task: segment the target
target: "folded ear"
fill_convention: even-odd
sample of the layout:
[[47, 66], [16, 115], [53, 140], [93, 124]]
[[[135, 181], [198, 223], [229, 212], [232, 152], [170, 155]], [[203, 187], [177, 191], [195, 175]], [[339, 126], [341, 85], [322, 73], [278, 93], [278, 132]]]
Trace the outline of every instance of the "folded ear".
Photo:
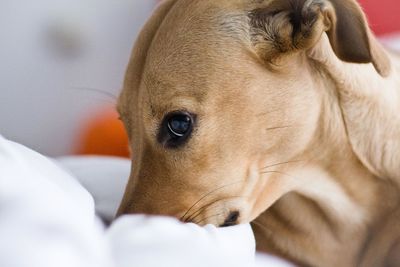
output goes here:
[[336, 18], [328, 32], [328, 36], [333, 49], [337, 56], [344, 61], [358, 63], [372, 63], [377, 71], [383, 76], [388, 76], [390, 69], [390, 62], [386, 53], [373, 35], [368, 25], [367, 20], [359, 4], [354, 0], [331, 0], [335, 12]]
[[369, 28], [365, 15], [356, 0], [275, 0], [269, 2], [267, 7], [259, 8], [250, 12], [251, 38], [258, 54], [267, 60], [271, 60], [285, 53], [292, 53], [313, 47], [320, 39], [322, 34], [326, 32], [328, 36], [333, 50], [339, 59], [347, 62], [358, 63], [372, 63], [378, 72], [383, 76], [389, 75], [390, 67], [390, 62], [384, 50], [376, 40]]

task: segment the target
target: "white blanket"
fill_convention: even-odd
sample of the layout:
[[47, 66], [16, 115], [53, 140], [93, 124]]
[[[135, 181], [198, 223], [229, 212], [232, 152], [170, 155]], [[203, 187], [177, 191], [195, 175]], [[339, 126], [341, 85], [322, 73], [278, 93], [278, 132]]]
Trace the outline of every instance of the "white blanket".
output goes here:
[[64, 158], [59, 161], [70, 173], [64, 170], [51, 160], [20, 145], [0, 137], [0, 267], [76, 267], [170, 266], [288, 266], [287, 264], [269, 256], [255, 256], [255, 243], [253, 234], [249, 225], [221, 229], [210, 225], [202, 227], [192, 224], [183, 224], [171, 218], [136, 215], [125, 216], [115, 221], [110, 228], [105, 228], [96, 214], [107, 220], [111, 220], [120, 201], [130, 168], [130, 161], [110, 158]]

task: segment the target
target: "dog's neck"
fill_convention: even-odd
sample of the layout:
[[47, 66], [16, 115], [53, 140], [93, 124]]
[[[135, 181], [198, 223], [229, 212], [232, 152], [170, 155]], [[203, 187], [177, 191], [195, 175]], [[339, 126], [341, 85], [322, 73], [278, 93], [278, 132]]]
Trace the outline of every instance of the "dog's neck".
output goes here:
[[[322, 101], [319, 121], [314, 140], [309, 146], [303, 157], [311, 159], [311, 165], [293, 171], [300, 182], [294, 191], [318, 205], [325, 220], [329, 222], [337, 236], [347, 235], [354, 230], [359, 231], [371, 220], [371, 210], [365, 207], [372, 207], [378, 200], [370, 196], [382, 195], [379, 192], [384, 183], [365, 167], [354, 152], [347, 136], [347, 131], [340, 104], [340, 98], [337, 92], [338, 81], [328, 70], [319, 64], [314, 66], [320, 70], [311, 72], [316, 73], [315, 82], [315, 88], [320, 91]], [[363, 185], [363, 190], [360, 190], [360, 185]]]
[[[284, 256], [305, 265], [329, 266], [333, 264], [343, 266], [356, 266], [365, 246], [375, 227], [379, 228], [380, 218], [391, 212], [397, 204], [397, 192], [390, 180], [383, 179], [372, 172], [370, 166], [366, 166], [355, 152], [349, 139], [341, 106], [339, 90], [347, 88], [367, 90], [383, 86], [386, 81], [380, 77], [372, 66], [366, 65], [347, 64], [328, 57], [334, 56], [326, 46], [326, 40], [322, 40], [320, 45], [325, 47], [321, 50], [311, 51], [310, 64], [314, 74], [315, 88], [320, 91], [322, 101], [319, 125], [314, 142], [309, 146], [309, 150], [304, 152], [303, 157], [313, 159], [312, 164], [290, 170], [296, 177], [298, 184], [294, 185], [292, 192], [277, 202], [274, 206], [259, 217], [255, 226], [256, 231], [263, 231], [269, 241], [261, 240], [261, 244], [274, 244], [281, 255], [283, 249], [292, 253]], [[262, 225], [264, 229], [257, 229], [257, 225]], [[267, 250], [274, 252], [274, 247]]]
[[[370, 197], [376, 195], [382, 181], [364, 165], [354, 151], [348, 136], [341, 106], [339, 90], [343, 87], [358, 87], [362, 90], [368, 90], [367, 86], [371, 86], [365, 78], [365, 69], [372, 72], [370, 77], [377, 77], [375, 82], [380, 82], [379, 76], [372, 66], [362, 66], [355, 64], [346, 64], [338, 60], [336, 68], [332, 68], [332, 64], [328, 64], [327, 59], [319, 60], [311, 59], [310, 64], [311, 68], [310, 72], [314, 78], [314, 87], [318, 92], [322, 101], [319, 120], [314, 139], [302, 157], [311, 159], [312, 164], [307, 167], [303, 167], [293, 170], [300, 183], [292, 190], [316, 202], [324, 211], [328, 217], [337, 222], [358, 227], [370, 219], [369, 212], [363, 207], [369, 207], [377, 201]], [[329, 53], [328, 47], [323, 47], [322, 52], [318, 51], [314, 53]], [[365, 185], [363, 190], [359, 190], [359, 184]], [[321, 46], [330, 45], [321, 40]], [[336, 57], [332, 50], [330, 56]], [[319, 55], [323, 57], [328, 55]]]
[[[354, 153], [362, 163], [372, 173], [379, 178], [390, 180], [400, 186], [400, 169], [399, 165], [400, 157], [397, 153], [387, 151], [390, 145], [390, 151], [395, 151], [399, 149], [400, 123], [398, 111], [400, 104], [400, 59], [393, 56], [388, 61], [387, 75], [382, 77], [371, 64], [351, 64], [340, 61], [333, 52], [327, 39], [323, 37], [316, 47], [308, 53], [309, 59], [323, 71], [324, 75], [328, 76], [334, 86], [325, 85], [324, 89], [332, 87], [337, 96], [346, 130], [346, 136]], [[381, 55], [385, 53], [383, 49], [379, 51]], [[386, 129], [381, 132], [377, 129]]]

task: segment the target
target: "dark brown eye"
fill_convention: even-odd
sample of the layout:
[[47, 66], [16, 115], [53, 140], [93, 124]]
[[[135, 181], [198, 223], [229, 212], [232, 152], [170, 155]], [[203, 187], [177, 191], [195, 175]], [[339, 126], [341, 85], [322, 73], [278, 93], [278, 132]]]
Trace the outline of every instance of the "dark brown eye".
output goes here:
[[194, 124], [195, 116], [185, 111], [175, 111], [166, 115], [162, 123], [158, 137], [159, 142], [167, 147], [172, 148], [176, 148], [184, 144], [189, 138], [193, 130]]
[[189, 115], [183, 114], [178, 114], [173, 116], [169, 119], [167, 124], [170, 135], [174, 138], [178, 138], [183, 137], [190, 131], [191, 131], [192, 125], [192, 119]]

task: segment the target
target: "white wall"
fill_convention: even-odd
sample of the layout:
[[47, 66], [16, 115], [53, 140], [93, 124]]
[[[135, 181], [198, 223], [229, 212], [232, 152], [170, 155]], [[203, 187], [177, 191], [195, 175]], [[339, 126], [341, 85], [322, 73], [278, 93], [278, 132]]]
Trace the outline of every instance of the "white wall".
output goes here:
[[0, 133], [8, 138], [23, 143], [36, 150], [52, 156], [62, 155], [70, 153], [79, 128], [100, 107], [114, 101], [98, 93], [78, 88], [95, 88], [117, 95], [121, 86], [124, 72], [134, 40], [139, 30], [155, 5], [156, 0], [34, 0], [0, 0]]

